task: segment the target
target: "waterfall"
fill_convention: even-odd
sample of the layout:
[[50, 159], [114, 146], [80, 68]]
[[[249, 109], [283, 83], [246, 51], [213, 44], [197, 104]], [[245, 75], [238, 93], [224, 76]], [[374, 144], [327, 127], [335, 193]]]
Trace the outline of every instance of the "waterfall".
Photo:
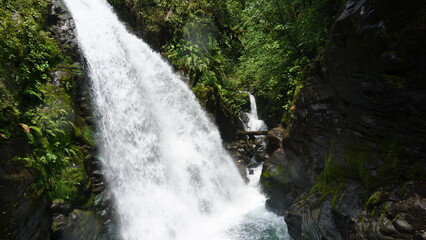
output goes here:
[[244, 127], [246, 131], [266, 131], [267, 127], [264, 121], [259, 119], [258, 115], [256, 102], [255, 98], [251, 93], [247, 92], [248, 95], [249, 93], [250, 107], [250, 112], [246, 113], [245, 112], [247, 121], [244, 125], [246, 125]]
[[287, 235], [283, 219], [265, 210], [264, 205], [265, 199], [256, 188], [246, 185], [240, 176], [231, 158], [223, 148], [218, 130], [200, 107], [191, 91], [178, 77], [174, 75], [170, 66], [144, 42], [128, 32], [105, 0], [64, 0], [73, 17], [76, 24], [78, 40], [87, 63], [91, 84], [91, 88], [97, 121], [99, 152], [109, 191], [113, 194], [115, 207], [119, 222], [120, 235], [124, 239], [170, 240], [182, 240], [203, 239], [207, 240], [236, 239], [286, 239]]
[[[266, 123], [258, 117], [257, 106], [255, 98], [250, 92], [245, 92], [249, 95], [250, 105], [250, 112], [244, 113], [245, 117], [242, 119], [240, 118], [244, 126], [244, 130], [249, 131], [267, 131], [268, 129]], [[249, 181], [249, 185], [254, 186], [258, 186], [259, 182], [262, 171], [263, 166], [263, 162], [258, 162], [254, 155], [250, 160], [246, 170]], [[266, 144], [264, 136], [255, 136], [261, 143], [260, 147], [259, 147], [258, 151], [266, 151]]]

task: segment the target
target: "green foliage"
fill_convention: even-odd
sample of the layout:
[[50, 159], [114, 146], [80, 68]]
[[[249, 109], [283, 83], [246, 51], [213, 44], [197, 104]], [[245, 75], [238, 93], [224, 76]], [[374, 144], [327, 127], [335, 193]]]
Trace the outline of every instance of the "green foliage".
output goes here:
[[191, 83], [195, 88], [199, 84], [221, 89], [221, 98], [232, 106], [241, 105], [234, 94], [241, 90], [249, 90], [266, 103], [261, 110], [266, 112], [266, 120], [274, 125], [282, 121], [289, 121], [288, 113], [308, 71], [312, 62], [322, 55], [333, 17], [340, 4], [328, 0], [312, 1], [292, 0], [288, 1], [220, 0], [209, 1], [203, 0], [186, 1], [174, 0], [170, 1], [162, 0], [108, 0], [119, 9], [126, 8], [130, 10], [139, 22], [138, 26], [147, 38], [153, 35], [158, 37], [154, 41], [161, 42], [164, 53], [175, 67], [183, 70], [191, 77]]
[[[154, 35], [159, 37], [153, 41], [162, 41], [166, 38], [161, 47], [164, 54], [171, 62], [175, 68], [184, 70], [191, 80], [191, 84], [194, 88], [198, 97], [202, 96], [201, 92], [206, 93], [207, 88], [213, 88], [219, 95], [215, 97], [222, 103], [220, 105], [226, 107], [235, 117], [240, 110], [244, 100], [238, 97], [235, 93], [239, 91], [236, 84], [231, 77], [233, 73], [242, 49], [238, 36], [240, 34], [238, 26], [240, 21], [239, 15], [243, 8], [242, 1], [232, 1], [222, 0], [208, 1], [204, 0], [186, 1], [175, 0], [171, 1], [161, 0], [157, 1], [145, 0], [109, 0], [110, 3], [118, 8], [127, 8], [135, 15], [139, 22], [139, 26], [149, 42], [149, 36]], [[206, 99], [200, 99], [200, 102], [206, 102]]]
[[41, 177], [39, 184], [45, 188], [50, 199], [60, 198], [70, 200], [78, 198], [78, 189], [79, 185], [86, 177], [84, 170], [84, 161], [88, 153], [82, 148], [75, 143], [75, 135], [73, 123], [73, 104], [69, 95], [66, 94], [64, 87], [59, 87], [47, 84], [41, 87], [45, 95], [42, 106], [41, 104], [31, 111], [27, 112], [26, 116], [30, 121], [29, 132], [26, 132], [27, 137], [34, 151], [26, 157], [20, 159], [26, 166], [34, 168], [40, 173]]
[[[56, 43], [44, 32], [40, 23], [44, 20], [44, 16], [46, 12], [48, 4], [48, 0], [38, 1], [32, 0], [28, 1], [20, 0], [14, 1], [4, 0], [0, 6], [0, 59], [3, 59], [0, 63], [0, 127], [10, 138], [17, 129], [16, 125], [20, 120], [24, 112], [42, 102], [43, 94], [39, 87], [48, 81], [50, 72], [53, 66], [61, 61], [62, 56]], [[16, 124], [8, 124], [12, 122]]]
[[51, 178], [51, 189], [52, 189], [49, 193], [51, 199], [61, 199], [78, 201], [81, 197], [79, 191], [79, 187], [84, 181], [87, 177], [84, 171], [81, 166], [76, 167], [68, 167], [63, 170], [60, 177], [55, 177]]
[[202, 106], [209, 111], [214, 112], [218, 109], [215, 108], [220, 107], [227, 114], [235, 116], [245, 108], [243, 107], [249, 103], [249, 98], [247, 93], [241, 92], [235, 93], [235, 90], [228, 90], [223, 88], [219, 85], [215, 85], [214, 83], [205, 82], [207, 83], [203, 83], [197, 84], [193, 89], [193, 91]]
[[327, 34], [330, 28], [336, 10], [339, 6], [327, 0], [313, 1], [301, 1], [297, 0], [283, 1], [259, 1], [249, 0], [242, 15], [243, 23], [241, 40], [244, 48], [238, 73], [238, 78], [243, 86], [247, 87], [268, 104], [264, 107], [268, 120], [276, 124], [281, 121], [288, 122], [287, 113], [290, 109], [297, 93], [297, 89], [301, 86], [306, 75], [310, 70], [310, 65], [323, 54], [325, 48]]
[[199, 100], [200, 104], [205, 108], [207, 107], [207, 103], [213, 101], [215, 101], [213, 93], [214, 91], [213, 87], [206, 85], [205, 85], [200, 84], [193, 88], [194, 95], [195, 94]]
[[[39, 174], [38, 182], [32, 185], [27, 192], [32, 195], [39, 195], [45, 190], [50, 199], [60, 198], [68, 200], [78, 199], [78, 186], [86, 177], [83, 165], [83, 161], [88, 153], [76, 143], [75, 127], [73, 123], [78, 116], [74, 116], [74, 104], [71, 97], [74, 87], [74, 76], [78, 73], [78, 69], [70, 64], [70, 59], [62, 54], [57, 44], [49, 35], [44, 25], [49, 4], [49, 0], [2, 0], [0, 6], [0, 60], [0, 114], [0, 143], [11, 142], [18, 136], [22, 136], [26, 138], [31, 147], [31, 152], [15, 160], [22, 162], [26, 166], [31, 167], [37, 170]], [[57, 70], [69, 73], [67, 78], [61, 79], [60, 86], [52, 85], [50, 73]]]
[[401, 89], [405, 87], [406, 83], [406, 79], [393, 75], [389, 74], [382, 74], [382, 77], [386, 83], [390, 85], [395, 87], [396, 88]]
[[232, 29], [238, 20], [228, 7], [233, 7], [232, 10], [237, 12], [241, 10], [239, 4], [226, 1], [217, 0], [212, 2], [202, 1], [183, 2], [179, 1], [166, 4], [173, 13], [167, 21], [173, 30], [173, 36], [169, 44], [163, 47], [165, 54], [170, 60], [174, 66], [185, 71], [190, 77], [195, 90], [203, 88], [198, 86], [210, 86], [211, 88], [218, 89], [219, 97], [223, 104], [234, 116], [241, 110], [241, 98], [235, 95], [238, 90], [232, 80], [228, 75], [232, 73], [235, 64], [239, 55], [239, 42], [237, 38], [237, 33]]
[[172, 45], [168, 47], [167, 54], [168, 58], [173, 62], [176, 67], [182, 69], [189, 74], [192, 78], [200, 78], [200, 74], [204, 74], [203, 78], [207, 81], [215, 82], [216, 80], [214, 73], [208, 72], [208, 66], [210, 62], [208, 55], [208, 51], [205, 51], [197, 45], [193, 45], [186, 43], [180, 43], [176, 46]]
[[19, 95], [18, 97], [26, 99], [25, 104], [20, 106], [22, 108], [27, 108], [40, 103], [42, 96], [42, 92], [38, 91], [39, 84], [46, 83], [49, 79], [49, 73], [52, 67], [61, 61], [61, 53], [55, 42], [43, 31], [42, 26], [38, 23], [42, 22], [45, 13], [46, 13], [48, 1], [21, 1], [6, 1], [0, 8], [1, 13], [0, 36], [0, 58], [5, 60], [0, 63], [0, 77], [6, 89], [10, 92]]

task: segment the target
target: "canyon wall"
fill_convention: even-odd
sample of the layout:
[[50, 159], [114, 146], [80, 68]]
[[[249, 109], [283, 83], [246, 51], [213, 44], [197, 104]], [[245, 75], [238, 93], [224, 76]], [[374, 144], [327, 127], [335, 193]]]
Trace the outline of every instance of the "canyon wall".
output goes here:
[[274, 211], [285, 216], [291, 235], [295, 239], [425, 239], [426, 219], [425, 183], [426, 165], [425, 133], [426, 101], [426, 52], [423, 45], [426, 39], [426, 4], [423, 0], [406, 2], [374, 0], [349, 0], [335, 21], [325, 57], [315, 65], [297, 99], [289, 135], [283, 139], [282, 145], [274, 152], [264, 167], [262, 181], [266, 192], [270, 197], [267, 204]]

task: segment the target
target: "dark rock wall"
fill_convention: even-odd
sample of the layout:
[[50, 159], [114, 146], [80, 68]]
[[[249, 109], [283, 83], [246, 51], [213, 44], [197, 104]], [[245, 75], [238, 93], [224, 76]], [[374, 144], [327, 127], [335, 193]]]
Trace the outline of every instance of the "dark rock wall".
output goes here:
[[[99, 220], [94, 217], [94, 213], [88, 211], [86, 215], [76, 216], [75, 212], [80, 213], [87, 212], [80, 210], [76, 210], [70, 214], [73, 209], [84, 203], [51, 204], [45, 193], [45, 189], [39, 182], [39, 174], [34, 169], [25, 167], [13, 161], [14, 157], [23, 157], [27, 154], [31, 154], [33, 150], [25, 137], [16, 137], [0, 144], [0, 239], [95, 239], [99, 234]], [[64, 55], [75, 61], [74, 65], [79, 68], [83, 68], [81, 62], [84, 62], [78, 44], [75, 31], [75, 25], [71, 15], [66, 9], [62, 1], [58, 0], [52, 0], [44, 24], [47, 30], [58, 43]], [[70, 94], [75, 103], [74, 110], [74, 124], [83, 129], [91, 126], [93, 120], [87, 81], [84, 74], [72, 77], [76, 82], [76, 86]], [[52, 72], [52, 84], [60, 84], [63, 78], [69, 77], [68, 73], [61, 71]], [[75, 224], [72, 220], [90, 222], [98, 227], [89, 231], [81, 232], [87, 226]], [[89, 156], [85, 168], [89, 177], [93, 175], [91, 171], [95, 171], [91, 167], [93, 158]], [[88, 183], [81, 183], [81, 194], [88, 195], [92, 194], [93, 185], [89, 185], [89, 189], [83, 189]], [[91, 153], [95, 152], [95, 148], [86, 144], [85, 140], [75, 139], [82, 148], [88, 148]], [[58, 224], [57, 216], [62, 217], [61, 221], [68, 224]], [[54, 217], [54, 230], [52, 235], [52, 217]], [[58, 232], [65, 234], [58, 237]], [[75, 232], [72, 236], [71, 231]]]
[[44, 190], [36, 191], [27, 187], [36, 182], [38, 175], [35, 171], [17, 164], [9, 163], [12, 158], [16, 156], [21, 156], [30, 150], [28, 144], [24, 139], [18, 138], [14, 143], [0, 144], [0, 174], [0, 228], [0, 239], [48, 239], [50, 235], [50, 226], [51, 222], [48, 210], [48, 202], [40, 195]]
[[[398, 186], [410, 184], [421, 186], [426, 174], [426, 104], [426, 51], [423, 45], [426, 41], [426, 1], [349, 0], [345, 5], [333, 27], [326, 56], [318, 64], [299, 95], [289, 136], [284, 139], [282, 147], [273, 154], [264, 169], [262, 181], [269, 198], [267, 205], [277, 213], [285, 215], [293, 239], [408, 239], [415, 237], [415, 231], [425, 228], [424, 222], [410, 218], [409, 226], [413, 226], [412, 232], [400, 229], [407, 237], [402, 237], [395, 222], [398, 218], [392, 219], [376, 212], [368, 219], [365, 214], [384, 208], [383, 205], [403, 201], [406, 208], [415, 209], [415, 205], [425, 205], [424, 193], [415, 188], [411, 194], [392, 198], [381, 193], [394, 191]], [[387, 235], [376, 229], [386, 217], [395, 231]], [[380, 190], [380, 200], [367, 209], [366, 203], [375, 192]], [[363, 228], [358, 224], [363, 219]], [[398, 211], [394, 211], [394, 216], [398, 216]]]
[[71, 57], [75, 61], [81, 61], [81, 54], [76, 36], [75, 29], [75, 24], [73, 19], [69, 12], [66, 9], [65, 5], [62, 1], [58, 0], [51, 0], [51, 4], [48, 18], [47, 19], [47, 24], [49, 27], [51, 32], [61, 48], [61, 49], [66, 55]]

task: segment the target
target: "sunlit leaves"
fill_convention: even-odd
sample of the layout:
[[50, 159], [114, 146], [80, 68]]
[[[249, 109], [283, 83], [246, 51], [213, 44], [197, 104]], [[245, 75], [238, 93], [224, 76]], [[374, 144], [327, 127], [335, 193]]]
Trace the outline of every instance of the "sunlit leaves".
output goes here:
[[328, 0], [310, 1], [303, 1], [295, 0], [285, 1], [247, 0], [245, 9], [242, 16], [243, 24], [243, 34], [241, 38], [244, 49], [238, 73], [242, 86], [249, 88], [259, 97], [269, 103], [264, 110], [269, 114], [269, 119], [276, 123], [282, 120], [281, 118], [290, 108], [296, 92], [296, 88], [302, 84], [304, 76], [310, 69], [309, 65], [318, 58], [323, 51], [327, 34], [330, 28], [334, 6]]
[[35, 169], [38, 173], [37, 189], [45, 189], [48, 196], [52, 198], [68, 198], [75, 197], [78, 192], [77, 186], [84, 176], [84, 168], [69, 169], [77, 164], [81, 165], [85, 157], [85, 150], [76, 144], [76, 128], [72, 123], [74, 119], [74, 108], [72, 99], [68, 94], [73, 91], [72, 77], [63, 80], [59, 86], [50, 84], [51, 72], [59, 69], [77, 75], [78, 71], [76, 67], [70, 65], [70, 58], [64, 57], [60, 50], [56, 41], [51, 38], [45, 26], [45, 22], [50, 1], [46, 0], [2, 0], [0, 6], [0, 60], [0, 113], [0, 142], [13, 142], [21, 139], [29, 144], [29, 150], [22, 152], [21, 158], [15, 159], [24, 165]]

